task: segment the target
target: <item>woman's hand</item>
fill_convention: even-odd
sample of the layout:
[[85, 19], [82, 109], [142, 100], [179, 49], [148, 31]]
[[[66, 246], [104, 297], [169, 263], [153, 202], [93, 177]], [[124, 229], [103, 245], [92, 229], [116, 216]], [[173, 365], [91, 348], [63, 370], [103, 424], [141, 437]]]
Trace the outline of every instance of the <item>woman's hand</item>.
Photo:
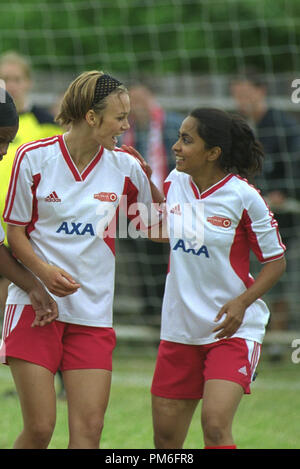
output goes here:
[[60, 268], [56, 266], [45, 264], [42, 270], [38, 276], [46, 286], [51, 293], [59, 297], [63, 297], [74, 293], [80, 288], [80, 284], [75, 281], [67, 272]]
[[46, 325], [57, 319], [58, 315], [58, 310], [57, 305], [53, 298], [49, 295], [42, 284], [38, 280], [35, 286], [28, 292], [29, 298], [30, 296], [31, 303], [36, 315], [31, 327], [41, 327]]
[[122, 145], [121, 148], [126, 152], [132, 155], [137, 159], [139, 160], [139, 162], [143, 168], [149, 180], [151, 179], [152, 171], [151, 167], [150, 166], [144, 159], [140, 153], [133, 147], [132, 146]]
[[[51, 293], [57, 296], [62, 297], [75, 293], [81, 285], [75, 281], [69, 273], [54, 265], [49, 264], [36, 255], [28, 238], [25, 231], [27, 227], [23, 226], [13, 225], [8, 224], [7, 232], [8, 236], [8, 240], [12, 250], [19, 261], [38, 278], [40, 279]], [[24, 286], [19, 284], [17, 285], [24, 289]], [[28, 287], [24, 290], [29, 291]]]
[[271, 261], [265, 263], [252, 285], [244, 291], [241, 295], [226, 303], [221, 309], [215, 319], [216, 323], [226, 314], [225, 320], [216, 327], [212, 332], [219, 332], [216, 336], [217, 339], [228, 337], [231, 337], [239, 328], [243, 320], [246, 308], [259, 298], [260, 298], [274, 286], [286, 269], [286, 262], [284, 257]]
[[244, 316], [246, 308], [245, 304], [238, 298], [236, 298], [226, 303], [221, 309], [215, 319], [215, 323], [216, 322], [220, 321], [225, 314], [226, 317], [217, 327], [212, 330], [219, 333], [214, 337], [217, 339], [229, 338], [236, 332], [242, 323]]

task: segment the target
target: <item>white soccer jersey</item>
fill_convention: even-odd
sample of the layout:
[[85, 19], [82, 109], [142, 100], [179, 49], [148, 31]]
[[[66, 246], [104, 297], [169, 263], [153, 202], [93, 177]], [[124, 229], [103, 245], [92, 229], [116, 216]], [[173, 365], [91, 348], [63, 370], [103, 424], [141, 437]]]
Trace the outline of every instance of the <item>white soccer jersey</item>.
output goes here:
[[[278, 259], [284, 255], [285, 248], [281, 240], [276, 223], [265, 202], [256, 189], [244, 179], [231, 174], [201, 194], [189, 175], [173, 170], [165, 181], [166, 206], [170, 236], [170, 264], [166, 282], [162, 313], [161, 339], [188, 344], [204, 344], [214, 342], [216, 333], [211, 332], [217, 325], [214, 320], [218, 312], [225, 303], [239, 295], [255, 281], [249, 273], [249, 256], [251, 248], [261, 263]], [[262, 342], [269, 315], [269, 311], [263, 300], [259, 299], [247, 308], [242, 325], [233, 336]]]
[[[141, 202], [150, 209], [152, 200], [149, 182], [145, 173], [135, 158], [119, 149], [112, 151], [101, 148], [83, 172], [79, 173], [68, 152], [63, 135], [25, 144], [18, 149], [15, 159], [3, 218], [8, 224], [26, 225], [26, 230], [33, 248], [37, 255], [46, 262], [66, 270], [81, 286], [77, 292], [64, 298], [54, 297], [58, 304], [59, 320], [72, 323], [94, 326], [111, 327], [114, 289], [115, 254], [113, 229], [120, 206], [126, 197], [128, 204]], [[10, 285], [7, 304], [30, 304], [27, 294], [14, 285]], [[111, 236], [105, 236], [109, 231]]]

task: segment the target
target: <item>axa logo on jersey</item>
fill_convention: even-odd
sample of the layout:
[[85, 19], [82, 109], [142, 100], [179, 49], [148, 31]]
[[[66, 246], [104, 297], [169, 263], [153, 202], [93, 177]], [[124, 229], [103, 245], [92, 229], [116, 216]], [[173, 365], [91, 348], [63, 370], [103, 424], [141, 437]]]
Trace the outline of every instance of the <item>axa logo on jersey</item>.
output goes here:
[[84, 235], [88, 234], [91, 236], [95, 236], [95, 232], [92, 224], [91, 223], [87, 223], [85, 224], [80, 222], [78, 223], [73, 223], [75, 222], [68, 223], [67, 221], [63, 221], [57, 230], [56, 233], [63, 233], [67, 235]]
[[186, 253], [190, 253], [196, 256], [200, 256], [202, 253], [206, 258], [210, 258], [209, 253], [206, 245], [197, 246], [197, 243], [194, 243], [188, 240], [179, 239], [173, 248], [174, 252], [175, 251], [179, 249], [183, 249], [181, 250]]

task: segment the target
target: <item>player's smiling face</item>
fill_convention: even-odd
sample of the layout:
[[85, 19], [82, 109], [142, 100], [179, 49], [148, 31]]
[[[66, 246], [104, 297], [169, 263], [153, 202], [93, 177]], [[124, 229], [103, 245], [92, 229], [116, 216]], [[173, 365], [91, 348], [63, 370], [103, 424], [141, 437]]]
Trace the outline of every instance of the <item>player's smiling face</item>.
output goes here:
[[128, 94], [125, 91], [120, 94], [113, 93], [107, 97], [107, 105], [104, 111], [102, 112], [99, 125], [94, 130], [94, 135], [98, 142], [100, 144], [105, 148], [112, 151], [118, 143], [117, 137], [123, 134], [130, 126], [128, 122], [128, 117], [130, 110], [130, 102]]
[[16, 135], [18, 128], [18, 124], [17, 126], [9, 127], [0, 127], [0, 162], [5, 154], [6, 155], [9, 145], [12, 142]]
[[179, 132], [179, 136], [177, 141], [172, 148], [176, 158], [176, 169], [191, 175], [192, 176], [196, 176], [205, 168], [212, 150], [206, 148], [205, 141], [198, 135], [197, 128], [197, 120], [189, 115], [182, 123]]

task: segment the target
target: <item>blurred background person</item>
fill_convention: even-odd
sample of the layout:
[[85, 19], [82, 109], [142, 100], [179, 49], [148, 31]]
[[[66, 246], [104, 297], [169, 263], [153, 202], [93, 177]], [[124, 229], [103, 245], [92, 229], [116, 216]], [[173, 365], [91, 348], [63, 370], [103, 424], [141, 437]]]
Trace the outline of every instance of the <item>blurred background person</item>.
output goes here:
[[[298, 253], [300, 217], [299, 218], [300, 192], [299, 178], [300, 170], [300, 124], [293, 116], [286, 112], [271, 106], [268, 100], [268, 83], [254, 66], [245, 70], [231, 82], [230, 90], [238, 111], [248, 120], [265, 151], [265, 158], [261, 176], [255, 179], [254, 183], [260, 190], [274, 213], [279, 225], [284, 243], [287, 247], [287, 271], [285, 275], [269, 295], [271, 314], [269, 330], [287, 330], [290, 322], [297, 311], [299, 305], [297, 295], [297, 272], [299, 272]], [[280, 346], [273, 346], [270, 352], [273, 358], [281, 358]]]
[[152, 180], [159, 189], [163, 191], [163, 183], [169, 173], [175, 166], [174, 156], [171, 149], [178, 135], [178, 131], [184, 116], [174, 111], [165, 111], [160, 104], [150, 88], [140, 84], [136, 84], [129, 88], [131, 104], [130, 123], [130, 128], [125, 134], [122, 140], [124, 144], [135, 147], [143, 156], [145, 160], [149, 163], [152, 169]]
[[[46, 109], [31, 102], [30, 94], [32, 90], [33, 86], [32, 68], [27, 58], [14, 51], [8, 51], [0, 56], [0, 78], [4, 81], [6, 89], [13, 98], [19, 115], [19, 128], [18, 133], [10, 145], [6, 156], [2, 163], [0, 175], [0, 212], [2, 216], [3, 211], [14, 158], [17, 148], [22, 144], [61, 133], [61, 129], [54, 122], [52, 114]], [[3, 314], [4, 308], [7, 295], [8, 281], [4, 278], [0, 276], [0, 318]], [[6, 235], [6, 224], [1, 220], [2, 226]], [[7, 246], [7, 241], [5, 237], [5, 243]]]
[[[171, 149], [178, 136], [178, 132], [184, 116], [177, 112], [164, 110], [157, 98], [150, 88], [141, 84], [134, 84], [129, 89], [131, 105], [131, 112], [129, 118], [130, 128], [122, 138], [122, 143], [135, 148], [145, 159], [152, 169], [152, 180], [159, 189], [163, 192], [163, 182], [175, 165], [175, 160]], [[157, 243], [151, 243], [146, 239], [140, 239], [136, 241], [131, 239], [119, 242], [119, 249], [128, 257], [128, 250], [132, 253], [131, 258], [135, 260], [135, 268], [140, 279], [140, 293], [144, 303], [144, 313], [148, 315], [160, 314], [161, 304], [164, 290], [165, 276], [167, 271], [169, 248], [167, 244]]]

